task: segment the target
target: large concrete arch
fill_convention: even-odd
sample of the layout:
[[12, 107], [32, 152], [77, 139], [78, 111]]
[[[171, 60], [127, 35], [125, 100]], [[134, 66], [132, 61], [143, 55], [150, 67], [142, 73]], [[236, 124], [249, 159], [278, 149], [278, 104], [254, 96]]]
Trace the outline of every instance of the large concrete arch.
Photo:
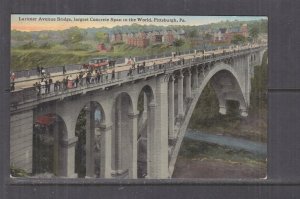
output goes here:
[[[88, 177], [95, 177], [101, 174], [101, 166], [103, 166], [100, 161], [101, 157], [101, 153], [103, 146], [104, 148], [102, 139], [104, 139], [103, 133], [99, 125], [105, 124], [105, 113], [102, 106], [99, 102], [95, 101], [88, 101], [81, 109], [80, 111], [84, 111], [85, 127], [85, 135], [75, 135], [78, 137], [78, 141], [76, 145], [76, 151], [79, 153], [75, 153], [75, 161], [85, 161], [85, 174], [83, 177], [87, 176]], [[100, 124], [96, 125], [96, 113], [97, 109], [100, 113], [99, 123]], [[81, 112], [79, 112], [76, 120], [78, 124], [78, 122]], [[80, 177], [79, 172], [77, 177]], [[74, 166], [77, 166], [81, 164], [78, 164]], [[85, 143], [83, 143], [84, 141], [85, 139]]]
[[112, 130], [112, 161], [113, 177], [120, 178], [136, 178], [137, 173], [137, 120], [136, 115], [133, 114], [134, 107], [131, 96], [126, 92], [119, 92], [117, 96], [114, 98], [112, 112], [112, 123], [113, 121]]
[[[200, 75], [199, 80], [199, 86], [194, 93], [194, 96], [192, 102], [189, 107], [189, 109], [186, 114], [179, 130], [177, 141], [177, 142], [171, 155], [169, 165], [169, 176], [171, 177], [173, 173], [178, 153], [186, 130], [189, 122], [198, 100], [207, 84], [211, 81], [214, 76], [219, 74], [223, 72], [227, 75], [228, 75], [231, 80], [236, 82], [235, 86], [236, 90], [236, 91], [239, 95], [238, 99], [234, 98], [239, 101], [240, 105], [240, 109], [243, 109], [241, 112], [242, 115], [245, 110], [242, 108], [247, 108], [246, 104], [246, 98], [242, 89], [240, 79], [237, 73], [231, 65], [226, 64], [223, 62], [219, 62], [217, 63], [216, 63], [212, 66], [210, 66], [210, 70], [207, 70]], [[221, 95], [219, 96], [217, 95], [219, 99], [221, 102], [226, 99], [226, 96]], [[215, 82], [215, 87], [217, 87], [219, 83]]]
[[[217, 94], [220, 105], [220, 113], [226, 113], [226, 108], [225, 106], [227, 98], [229, 100], [234, 100], [239, 101], [240, 105], [240, 109], [243, 109], [243, 111], [246, 111], [247, 107], [247, 101], [242, 88], [241, 85], [239, 76], [237, 74], [233, 68], [229, 65], [222, 62], [218, 63], [215, 63], [213, 67], [211, 69], [205, 76], [202, 80], [199, 87], [197, 92], [197, 96], [194, 100], [198, 100], [203, 90], [210, 81], [212, 82], [212, 85]], [[226, 89], [226, 86], [230, 86], [230, 89], [226, 91], [224, 88]], [[230, 84], [232, 85], [227, 85]]]
[[[53, 141], [52, 146], [53, 144], [53, 151], [49, 154], [53, 153], [53, 157], [48, 157], [49, 159], [53, 158], [53, 174], [57, 176], [63, 176], [68, 177], [70, 173], [71, 174], [75, 175], [75, 170], [74, 165], [68, 165], [69, 157], [68, 159], [67, 153], [66, 142], [68, 135], [67, 125], [63, 119], [59, 114], [55, 113], [48, 113], [44, 114], [42, 113], [38, 115], [36, 115], [34, 120], [34, 124], [40, 123], [41, 121], [46, 127], [44, 128], [48, 128], [52, 125], [54, 125], [51, 131]], [[35, 167], [34, 162], [33, 160], [33, 168]], [[35, 143], [33, 141], [33, 147]], [[45, 147], [44, 145], [40, 147]], [[45, 123], [43, 123], [44, 120]]]

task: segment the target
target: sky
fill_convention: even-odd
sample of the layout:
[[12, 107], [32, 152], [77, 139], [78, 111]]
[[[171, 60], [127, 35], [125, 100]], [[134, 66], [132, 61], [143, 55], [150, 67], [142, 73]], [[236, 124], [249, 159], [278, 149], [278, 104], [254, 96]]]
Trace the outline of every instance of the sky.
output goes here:
[[[12, 14], [11, 17], [11, 30], [28, 31], [55, 30], [62, 30], [70, 28], [76, 26], [80, 28], [89, 28], [96, 27], [94, 28], [106, 27], [111, 28], [115, 26], [130, 25], [136, 23], [142, 25], [159, 25], [163, 26], [174, 25], [201, 25], [223, 21], [232, 21], [236, 20], [241, 21], [247, 21], [256, 20], [267, 19], [267, 17], [255, 16], [174, 16], [152, 15], [41, 15], [19, 14]], [[139, 21], [140, 18], [143, 21]]]

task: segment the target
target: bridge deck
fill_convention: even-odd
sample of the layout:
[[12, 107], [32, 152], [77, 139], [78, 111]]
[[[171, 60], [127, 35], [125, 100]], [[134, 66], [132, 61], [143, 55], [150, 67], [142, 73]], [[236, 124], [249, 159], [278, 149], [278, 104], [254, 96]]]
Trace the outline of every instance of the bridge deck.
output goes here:
[[82, 80], [82, 85], [79, 85], [75, 88], [63, 88], [61, 87], [55, 91], [54, 90], [53, 85], [51, 85], [50, 92], [48, 93], [38, 95], [36, 88], [32, 86], [30, 87], [22, 88], [11, 92], [11, 111], [14, 111], [21, 108], [21, 109], [27, 106], [34, 106], [41, 103], [49, 101], [58, 100], [71, 96], [80, 94], [84, 94], [91, 91], [98, 90], [105, 90], [110, 89], [116, 86], [119, 86], [125, 83], [141, 80], [145, 79], [162, 74], [168, 74], [172, 73], [177, 70], [186, 68], [190, 67], [194, 65], [204, 65], [212, 62], [221, 61], [229, 58], [243, 55], [260, 50], [264, 46], [258, 46], [260, 47], [242, 49], [238, 51], [228, 51], [225, 53], [219, 53], [202, 56], [194, 56], [190, 54], [180, 57], [185, 59], [184, 63], [183, 65], [181, 59], [166, 62], [166, 58], [158, 60], [155, 65], [151, 65], [149, 61], [148, 61], [144, 71], [139, 72], [138, 74], [137, 69], [133, 70], [131, 75], [128, 75], [129, 69], [125, 66], [119, 67], [115, 74], [115, 78], [113, 80], [111, 73], [106, 73], [107, 77], [103, 80], [103, 82], [88, 84], [85, 83], [85, 79]]

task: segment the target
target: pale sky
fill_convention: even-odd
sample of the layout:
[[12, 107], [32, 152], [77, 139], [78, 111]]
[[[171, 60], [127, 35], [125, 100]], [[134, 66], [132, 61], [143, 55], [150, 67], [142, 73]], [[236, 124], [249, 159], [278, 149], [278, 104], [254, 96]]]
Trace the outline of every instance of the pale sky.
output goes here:
[[[174, 25], [201, 25], [223, 21], [229, 20], [230, 21], [238, 20], [239, 21], [247, 21], [256, 20], [267, 19], [267, 17], [255, 16], [174, 16], [152, 15], [42, 15], [20, 14], [11, 15], [11, 30], [29, 31], [52, 30], [63, 30], [72, 27], [76, 26], [80, 28], [87, 28], [96, 27], [94, 28], [106, 27], [111, 28], [115, 26], [130, 25], [136, 23], [142, 25], [159, 25], [163, 26]], [[144, 19], [144, 21], [138, 21], [138, 17]], [[130, 21], [130, 19], [134, 19], [136, 21]], [[166, 21], [167, 20], [173, 20], [173, 22]], [[165, 21], [158, 21], [160, 20], [165, 20]], [[82, 21], [78, 21], [81, 19]]]

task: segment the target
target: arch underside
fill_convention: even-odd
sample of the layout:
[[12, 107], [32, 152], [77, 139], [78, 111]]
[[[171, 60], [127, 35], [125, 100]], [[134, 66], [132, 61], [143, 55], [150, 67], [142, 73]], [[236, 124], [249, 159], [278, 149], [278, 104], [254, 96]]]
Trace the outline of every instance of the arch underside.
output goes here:
[[200, 97], [206, 85], [210, 82], [217, 96], [219, 103], [219, 112], [222, 114], [226, 114], [226, 101], [229, 100], [238, 101], [239, 103], [240, 112], [242, 116], [247, 116], [247, 105], [244, 93], [241, 87], [240, 81], [233, 67], [222, 62], [220, 63], [216, 63], [212, 66], [210, 70], [203, 74], [200, 74], [199, 81], [199, 87], [195, 90], [193, 95], [192, 100], [185, 115], [184, 120], [181, 124], [177, 137], [177, 142], [172, 151], [169, 163], [169, 176], [172, 176], [174, 168], [179, 151], [185, 133], [191, 117], [193, 112]]
[[222, 114], [226, 114], [226, 101], [230, 100], [239, 102], [239, 107], [241, 111], [241, 113], [247, 110], [247, 107], [246, 98], [244, 94], [246, 93], [242, 88], [240, 83], [239, 82], [239, 77], [231, 66], [223, 63], [218, 63], [213, 66], [213, 67], [202, 79], [201, 83], [200, 81], [200, 86], [194, 99], [194, 100], [198, 101], [202, 93], [202, 92], [208, 83], [210, 82], [217, 96], [219, 102], [220, 112]]

